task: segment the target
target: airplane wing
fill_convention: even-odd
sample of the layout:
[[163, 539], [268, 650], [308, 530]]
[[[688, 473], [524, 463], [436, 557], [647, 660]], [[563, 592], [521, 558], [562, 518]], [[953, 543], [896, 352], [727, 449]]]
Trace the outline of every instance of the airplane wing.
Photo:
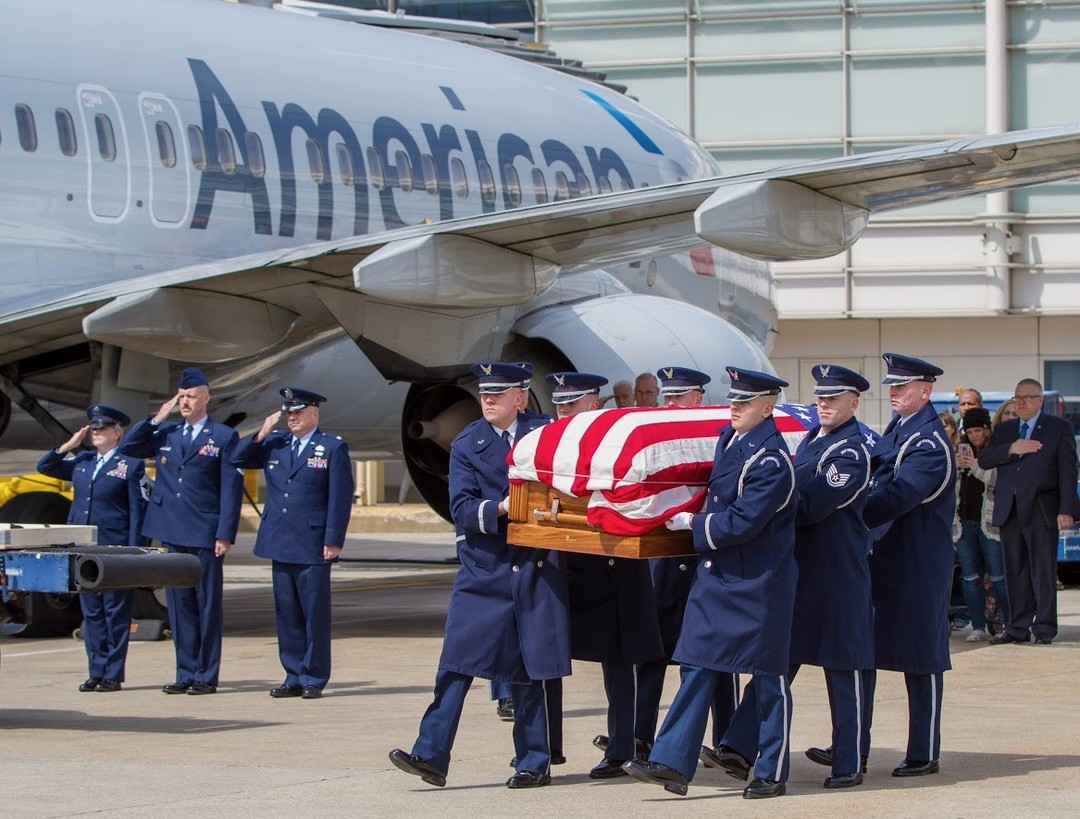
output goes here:
[[[839, 253], [856, 241], [873, 213], [1080, 176], [1080, 124], [964, 139], [789, 166], [759, 173], [690, 181], [529, 207], [229, 259], [123, 281], [0, 318], [0, 363], [74, 343], [84, 336], [161, 357], [198, 362], [225, 361], [259, 353], [287, 336], [331, 330], [351, 307], [373, 304], [414, 307], [428, 315], [457, 311], [483, 312], [528, 302], [551, 287], [558, 275], [686, 251], [707, 242], [747, 255], [770, 260], [822, 258]], [[376, 320], [373, 311], [345, 328], [356, 338], [358, 325]]]

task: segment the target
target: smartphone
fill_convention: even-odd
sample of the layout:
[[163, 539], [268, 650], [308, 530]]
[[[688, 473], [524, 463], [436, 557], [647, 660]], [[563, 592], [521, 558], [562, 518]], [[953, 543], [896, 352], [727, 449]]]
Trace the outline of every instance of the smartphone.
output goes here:
[[973, 458], [973, 451], [971, 445], [968, 443], [958, 443], [958, 454], [962, 455], [968, 458]]

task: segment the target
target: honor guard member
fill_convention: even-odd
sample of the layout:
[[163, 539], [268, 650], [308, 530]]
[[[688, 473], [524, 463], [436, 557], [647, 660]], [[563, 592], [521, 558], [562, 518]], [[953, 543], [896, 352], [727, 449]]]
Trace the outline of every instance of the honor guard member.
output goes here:
[[[635, 756], [635, 726], [636, 692], [634, 665], [641, 662], [662, 660], [664, 655], [648, 563], [633, 559], [569, 553], [564, 556], [569, 580], [571, 654], [574, 659], [601, 663], [605, 692], [608, 704], [605, 758], [588, 773], [591, 779], [605, 779], [626, 776], [621, 764]], [[547, 375], [545, 380], [552, 385], [552, 399], [559, 419], [599, 408], [599, 390], [608, 380], [602, 376], [586, 373], [560, 372]]]
[[[319, 430], [319, 405], [328, 399], [309, 390], [287, 387], [279, 391], [284, 400], [280, 411], [268, 416], [258, 432], [238, 443], [231, 460], [240, 468], [265, 470], [266, 499], [254, 550], [255, 556], [271, 560], [279, 657], [285, 672], [285, 681], [270, 690], [270, 697], [319, 699], [331, 672], [331, 603], [330, 572], [344, 545], [355, 489], [348, 446], [340, 437]], [[289, 432], [273, 430], [284, 413]]]
[[[169, 552], [195, 554], [202, 566], [200, 582], [193, 588], [166, 587], [169, 619], [175, 645], [177, 665], [175, 681], [162, 686], [166, 694], [215, 694], [219, 677], [223, 626], [222, 603], [224, 558], [235, 539], [238, 528], [243, 486], [242, 471], [232, 466], [231, 455], [239, 437], [233, 429], [210, 419], [206, 410], [211, 397], [207, 379], [196, 367], [183, 370], [176, 395], [162, 405], [154, 416], [135, 425], [119, 449], [123, 455], [139, 458], [156, 458], [155, 481], [142, 532], [145, 537], [159, 540]], [[167, 422], [168, 416], [178, 406], [183, 421]]]
[[547, 416], [525, 412], [532, 367], [521, 363], [485, 362], [472, 366], [477, 378], [483, 417], [466, 427], [451, 443], [449, 484], [450, 507], [457, 534], [458, 555], [461, 563], [451, 595], [433, 701], [421, 721], [418, 737], [410, 754], [397, 748], [388, 754], [392, 764], [432, 785], [444, 787], [458, 723], [466, 695], [474, 677], [511, 682], [515, 706], [514, 729], [516, 772], [505, 783], [511, 788], [537, 787], [550, 783], [550, 750], [544, 689], [547, 681], [569, 675], [570, 663], [566, 576], [556, 554], [506, 543], [508, 494], [507, 457], [515, 439], [551, 421]]
[[[950, 440], [930, 401], [932, 384], [943, 371], [929, 362], [895, 353], [885, 353], [887, 374], [884, 380], [895, 415], [870, 453], [872, 481], [864, 512], [873, 542], [870, 564], [875, 621], [875, 669], [904, 672], [907, 690], [909, 715], [906, 757], [892, 774], [901, 777], [929, 775], [939, 770], [940, 730], [943, 672], [950, 669], [948, 605], [954, 561], [952, 526], [955, 510], [955, 467]], [[869, 753], [876, 671], [864, 673], [864, 705], [862, 754]]]
[[[140, 534], [147, 503], [148, 488], [142, 461], [119, 454], [117, 448], [130, 418], [119, 410], [98, 403], [85, 410], [90, 422], [78, 430], [67, 442], [48, 452], [38, 461], [37, 470], [42, 474], [72, 483], [74, 495], [67, 520], [69, 524], [96, 525], [98, 544], [127, 547], [139, 547], [145, 544]], [[134, 589], [119, 589], [100, 592], [82, 592], [79, 597], [84, 619], [82, 629], [90, 675], [79, 687], [79, 691], [114, 692], [122, 689], [134, 602]], [[69, 460], [65, 456], [79, 448], [88, 436], [94, 451], [81, 451]]]
[[[635, 727], [640, 758], [647, 758], [655, 735], [666, 672], [680, 635], [686, 603], [696, 573], [697, 557], [650, 558], [649, 563], [665, 655], [659, 660], [639, 664], [637, 668], [638, 703]], [[660, 386], [660, 397], [665, 407], [694, 407], [702, 405], [706, 385], [712, 380], [710, 376], [694, 369], [673, 366], [659, 369], [656, 374]], [[718, 744], [738, 703], [738, 678], [734, 674], [718, 678], [712, 711], [713, 723], [713, 744]], [[593, 741], [602, 747], [599, 742], [603, 737]]]
[[681, 683], [647, 762], [631, 761], [624, 766], [631, 776], [684, 796], [696, 768], [710, 706], [718, 680], [740, 672], [754, 675], [739, 709], [749, 702], [755, 706], [760, 756], [755, 766], [755, 778], [742, 793], [748, 799], [783, 795], [787, 776], [791, 698], [784, 677], [789, 667], [789, 642], [797, 573], [793, 553], [795, 501], [795, 478], [791, 457], [772, 416], [778, 394], [787, 383], [771, 374], [727, 368], [731, 381], [731, 425], [720, 432], [704, 506], [700, 514], [678, 513], [666, 524], [670, 530], [690, 529], [699, 558], [696, 581], [691, 589], [674, 660], [681, 664]]

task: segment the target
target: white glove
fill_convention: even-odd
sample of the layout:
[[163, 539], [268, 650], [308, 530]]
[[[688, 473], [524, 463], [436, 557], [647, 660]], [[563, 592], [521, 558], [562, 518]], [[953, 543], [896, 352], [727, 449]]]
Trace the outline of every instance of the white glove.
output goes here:
[[670, 519], [665, 522], [666, 528], [671, 531], [688, 530], [692, 528], [693, 515], [688, 512], [678, 512]]
[[508, 495], [500, 502], [499, 509], [499, 514], [508, 514], [509, 510], [509, 505], [510, 499]]

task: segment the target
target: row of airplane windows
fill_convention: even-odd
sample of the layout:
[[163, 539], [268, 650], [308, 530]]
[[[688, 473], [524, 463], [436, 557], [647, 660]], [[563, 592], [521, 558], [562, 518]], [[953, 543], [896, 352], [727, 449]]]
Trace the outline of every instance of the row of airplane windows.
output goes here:
[[[393, 166], [388, 169], [379, 150], [369, 146], [365, 152], [369, 182], [376, 191], [395, 186], [405, 192], [421, 189], [434, 196], [447, 186], [460, 199], [469, 197], [469, 181], [464, 162], [460, 157], [451, 157], [448, 165], [449, 179], [440, 178], [435, 160], [429, 153], [421, 154], [420, 168], [414, 168], [407, 151], [395, 151]], [[554, 172], [554, 202], [592, 195], [592, 183], [583, 173], [572, 178], [561, 169]], [[92, 118], [98, 153], [102, 160], [111, 162], [117, 159], [117, 146], [113, 122], [106, 113], [98, 113]], [[15, 116], [20, 147], [28, 153], [38, 149], [37, 127], [32, 109], [26, 103], [15, 105]], [[66, 108], [56, 108], [55, 119], [59, 145], [63, 156], [74, 157], [78, 151], [77, 133], [72, 115]], [[160, 164], [167, 169], [177, 165], [176, 143], [172, 126], [164, 120], [156, 120], [154, 127]], [[235, 174], [238, 168], [236, 147], [230, 130], [219, 128], [213, 134], [220, 170], [226, 174]], [[321, 145], [317, 140], [309, 138], [305, 143], [312, 181], [318, 184], [333, 178]], [[206, 137], [199, 125], [189, 125], [186, 130], [192, 166], [201, 172], [209, 166]], [[256, 177], [265, 176], [266, 166], [262, 143], [258, 134], [249, 131], [242, 134], [247, 155], [247, 170]], [[334, 147], [340, 184], [354, 186], [357, 180], [352, 151], [342, 142], [337, 142]], [[502, 168], [504, 194], [510, 207], [519, 207], [523, 201], [523, 189], [517, 169], [510, 163]], [[482, 158], [476, 164], [481, 199], [487, 204], [495, 204], [497, 185], [490, 163]], [[532, 194], [538, 204], [548, 203], [551, 193], [543, 170], [534, 166], [531, 170]], [[612, 193], [611, 181], [604, 175], [597, 180], [598, 193]]]

